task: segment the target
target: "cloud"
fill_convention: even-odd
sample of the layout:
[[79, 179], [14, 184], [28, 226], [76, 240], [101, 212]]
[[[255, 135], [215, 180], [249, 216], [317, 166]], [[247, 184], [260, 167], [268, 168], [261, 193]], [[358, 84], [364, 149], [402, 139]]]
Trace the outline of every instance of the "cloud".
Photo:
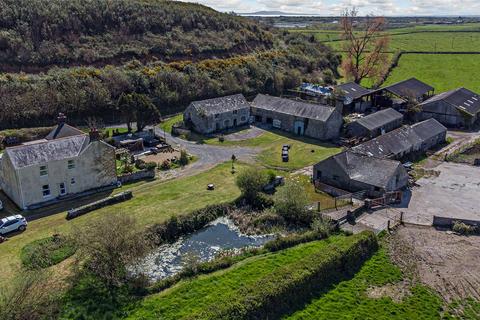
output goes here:
[[270, 11], [280, 11], [294, 13], [314, 14], [323, 15], [338, 15], [346, 8], [357, 7], [361, 15], [370, 14], [393, 16], [398, 15], [467, 15], [480, 14], [480, 1], [478, 0], [414, 0], [196, 0], [195, 2], [209, 6], [220, 11], [250, 12], [267, 10]]

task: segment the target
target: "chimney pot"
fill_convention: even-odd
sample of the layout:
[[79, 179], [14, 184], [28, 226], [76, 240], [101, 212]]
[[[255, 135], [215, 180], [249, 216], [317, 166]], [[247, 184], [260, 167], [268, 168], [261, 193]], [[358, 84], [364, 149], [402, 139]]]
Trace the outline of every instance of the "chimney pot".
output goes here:
[[95, 128], [91, 128], [90, 133], [89, 131], [90, 142], [96, 141], [100, 140], [100, 135], [97, 129]]
[[65, 113], [59, 113], [58, 117], [57, 118], [58, 124], [60, 125], [66, 123], [67, 118], [66, 117], [64, 114]]

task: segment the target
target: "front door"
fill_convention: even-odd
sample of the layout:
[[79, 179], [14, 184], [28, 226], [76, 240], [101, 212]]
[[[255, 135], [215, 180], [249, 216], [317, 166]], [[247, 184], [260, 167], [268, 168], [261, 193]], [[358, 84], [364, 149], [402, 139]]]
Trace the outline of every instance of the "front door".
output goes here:
[[298, 135], [303, 135], [304, 133], [304, 122], [302, 121], [295, 121], [294, 125], [295, 129], [296, 130], [294, 132]]
[[67, 192], [65, 182], [64, 184], [63, 182], [59, 184], [60, 195], [62, 196], [66, 195]]
[[236, 127], [237, 125], [237, 119], [234, 119], [233, 122], [233, 126]]

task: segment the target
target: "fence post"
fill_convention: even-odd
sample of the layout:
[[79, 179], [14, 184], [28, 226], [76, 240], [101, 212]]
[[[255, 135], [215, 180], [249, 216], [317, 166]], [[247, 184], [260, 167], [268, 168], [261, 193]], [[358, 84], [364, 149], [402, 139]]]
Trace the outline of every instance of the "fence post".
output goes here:
[[335, 197], [335, 209], [338, 210], [337, 205], [337, 197]]
[[402, 210], [400, 213], [400, 222], [403, 226], [403, 217], [404, 213]]
[[387, 223], [387, 230], [390, 231], [390, 220], [388, 220]]
[[320, 212], [321, 210], [321, 204], [319, 200], [317, 203], [317, 211]]

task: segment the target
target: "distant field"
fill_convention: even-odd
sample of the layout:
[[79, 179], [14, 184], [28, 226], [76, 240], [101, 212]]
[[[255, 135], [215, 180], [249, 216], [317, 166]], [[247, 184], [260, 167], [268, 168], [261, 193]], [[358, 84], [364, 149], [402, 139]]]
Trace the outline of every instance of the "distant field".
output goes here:
[[404, 54], [401, 58], [397, 67], [392, 72], [384, 84], [391, 84], [411, 77], [415, 77], [435, 87], [437, 93], [442, 92], [462, 86], [477, 92], [480, 92], [480, 77], [478, 76], [480, 72], [480, 55], [450, 54], [434, 55], [436, 54]]

